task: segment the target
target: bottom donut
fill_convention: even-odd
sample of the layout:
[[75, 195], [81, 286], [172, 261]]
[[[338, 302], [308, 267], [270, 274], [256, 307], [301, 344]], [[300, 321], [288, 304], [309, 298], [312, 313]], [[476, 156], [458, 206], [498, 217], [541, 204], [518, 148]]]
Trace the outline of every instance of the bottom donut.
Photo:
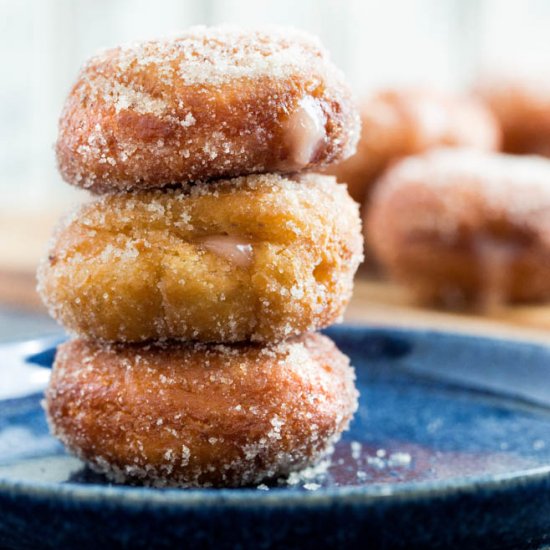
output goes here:
[[58, 350], [49, 387], [46, 392], [45, 407], [52, 432], [75, 454], [92, 468], [116, 482], [161, 486], [197, 487], [220, 486], [232, 487], [258, 484], [265, 480], [281, 477], [314, 464], [323, 457], [346, 428], [357, 407], [358, 393], [354, 384], [355, 374], [347, 359], [326, 336], [308, 334], [283, 342], [270, 345], [235, 344], [231, 345], [164, 343], [130, 345], [104, 344], [78, 339], [63, 344]]

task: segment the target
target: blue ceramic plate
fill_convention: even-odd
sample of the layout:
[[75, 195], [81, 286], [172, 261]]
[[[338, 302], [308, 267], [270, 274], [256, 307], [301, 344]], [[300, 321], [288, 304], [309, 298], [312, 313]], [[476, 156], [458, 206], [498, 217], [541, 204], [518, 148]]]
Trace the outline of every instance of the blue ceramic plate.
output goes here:
[[[328, 332], [356, 366], [361, 400], [357, 417], [329, 461], [313, 471], [267, 487], [232, 490], [161, 490], [110, 485], [67, 454], [49, 434], [40, 405], [41, 394], [6, 397], [0, 401], [0, 546], [12, 548], [97, 548], [108, 547], [155, 548], [338, 548], [342, 547], [383, 548], [539, 548], [550, 538], [550, 348], [451, 334], [340, 326]], [[31, 390], [44, 382], [54, 354], [52, 341], [0, 348], [0, 387], [9, 387], [15, 372], [24, 373]], [[12, 389], [27, 387], [20, 380]]]

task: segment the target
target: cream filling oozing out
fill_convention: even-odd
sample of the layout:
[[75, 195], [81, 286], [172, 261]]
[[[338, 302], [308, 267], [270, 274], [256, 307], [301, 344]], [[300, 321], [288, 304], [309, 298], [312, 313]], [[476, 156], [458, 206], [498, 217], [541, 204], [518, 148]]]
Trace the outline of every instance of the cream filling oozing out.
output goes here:
[[325, 127], [326, 121], [326, 117], [321, 108], [320, 104], [312, 96], [306, 96], [298, 102], [298, 107], [285, 122], [283, 130], [285, 142], [288, 148], [289, 154], [288, 158], [283, 161], [283, 168], [288, 169], [298, 170], [308, 165], [312, 160], [319, 147], [326, 137]]
[[507, 301], [512, 281], [512, 267], [521, 251], [521, 247], [516, 243], [494, 238], [481, 234], [474, 239], [474, 248], [480, 272], [482, 291], [479, 305], [483, 310], [490, 311], [497, 308]]
[[253, 257], [253, 247], [252, 243], [236, 236], [224, 235], [212, 235], [200, 239], [199, 244], [209, 252], [219, 256], [242, 268], [246, 268], [251, 265]]

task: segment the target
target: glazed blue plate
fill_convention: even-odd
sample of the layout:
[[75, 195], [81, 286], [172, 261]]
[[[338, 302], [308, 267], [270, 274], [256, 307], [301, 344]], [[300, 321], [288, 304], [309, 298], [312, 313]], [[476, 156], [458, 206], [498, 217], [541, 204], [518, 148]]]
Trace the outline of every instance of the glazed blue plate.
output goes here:
[[[0, 546], [10, 548], [286, 548], [542, 548], [550, 539], [550, 347], [441, 333], [342, 326], [327, 331], [356, 366], [361, 405], [352, 425], [329, 459], [317, 468], [267, 486], [228, 490], [165, 490], [111, 485], [68, 455], [48, 433], [38, 393], [5, 395], [0, 402]], [[54, 356], [54, 341], [44, 341], [0, 349], [0, 386], [27, 368], [29, 392], [43, 384]]]

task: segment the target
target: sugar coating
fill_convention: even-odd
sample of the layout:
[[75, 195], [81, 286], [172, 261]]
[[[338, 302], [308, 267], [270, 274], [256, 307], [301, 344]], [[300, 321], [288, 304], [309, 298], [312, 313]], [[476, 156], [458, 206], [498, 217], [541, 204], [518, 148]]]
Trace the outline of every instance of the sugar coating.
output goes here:
[[[437, 194], [445, 209], [452, 217], [465, 215], [465, 201], [469, 199], [479, 204], [489, 217], [510, 219], [511, 223], [535, 229], [544, 218], [542, 214], [550, 205], [550, 161], [537, 156], [523, 157], [478, 151], [470, 149], [458, 149], [444, 148], [406, 159], [390, 171], [379, 186], [376, 195], [376, 201], [383, 201], [395, 194], [413, 186], [427, 190]], [[542, 236], [548, 239], [548, 223], [539, 228], [545, 230]], [[430, 219], [424, 219], [419, 215], [419, 222], [430, 223]]]
[[[266, 174], [166, 190], [102, 196], [83, 206], [67, 217], [54, 236], [50, 250], [39, 269], [39, 291], [51, 314], [73, 333], [104, 340], [129, 342], [156, 339], [174, 339], [222, 342], [280, 340], [292, 335], [326, 326], [340, 318], [351, 296], [353, 276], [362, 258], [361, 226], [357, 206], [334, 178], [310, 174], [290, 178]], [[234, 242], [246, 247], [243, 258], [211, 245], [213, 239], [218, 243]]]
[[448, 146], [469, 147], [482, 150], [496, 150], [500, 143], [500, 131], [496, 120], [488, 108], [475, 97], [447, 93], [433, 89], [404, 87], [383, 89], [369, 96], [362, 102], [360, 110], [362, 125], [362, 130], [356, 154], [326, 171], [348, 185], [352, 197], [362, 204], [371, 191], [376, 180], [391, 163], [402, 157], [419, 153], [435, 147]]
[[[197, 26], [184, 31], [180, 37], [121, 45], [117, 50], [117, 65], [122, 73], [135, 63], [144, 66], [153, 64], [160, 67], [161, 76], [167, 81], [171, 78], [179, 77], [188, 85], [221, 84], [240, 78], [256, 79], [266, 75], [278, 78], [287, 78], [297, 71], [303, 69], [304, 55], [310, 55], [311, 59], [328, 55], [317, 38], [303, 31], [297, 29], [272, 27], [261, 30], [248, 31], [238, 27], [224, 25], [216, 27]], [[91, 60], [88, 66], [111, 61], [113, 50], [107, 50]]]
[[[275, 28], [252, 31], [223, 27], [193, 27], [177, 38], [137, 43], [108, 50], [91, 59], [83, 68], [67, 100], [60, 121], [57, 154], [61, 173], [68, 182], [99, 192], [154, 187], [197, 180], [276, 171], [287, 172], [324, 166], [354, 153], [359, 131], [359, 120], [351, 93], [342, 75], [331, 63], [327, 53], [315, 38], [296, 30]], [[317, 141], [297, 140], [290, 120], [304, 109], [309, 104], [308, 113], [318, 113], [311, 122]]]
[[495, 306], [507, 301], [524, 301], [543, 300], [550, 297], [550, 161], [539, 157], [522, 157], [469, 150], [443, 149], [403, 160], [387, 172], [376, 188], [370, 208], [366, 215], [366, 233], [377, 256], [395, 278], [411, 286], [421, 299], [428, 301], [449, 299], [472, 300], [482, 307]]
[[260, 346], [250, 344], [232, 345], [157, 343], [134, 345], [102, 345], [91, 341], [74, 340], [59, 347], [45, 404], [52, 432], [75, 454], [97, 471], [120, 483], [137, 483], [155, 486], [240, 486], [260, 483], [264, 480], [279, 477], [315, 464], [326, 454], [348, 424], [357, 406], [354, 372], [347, 359], [327, 337], [310, 334], [279, 343]]

